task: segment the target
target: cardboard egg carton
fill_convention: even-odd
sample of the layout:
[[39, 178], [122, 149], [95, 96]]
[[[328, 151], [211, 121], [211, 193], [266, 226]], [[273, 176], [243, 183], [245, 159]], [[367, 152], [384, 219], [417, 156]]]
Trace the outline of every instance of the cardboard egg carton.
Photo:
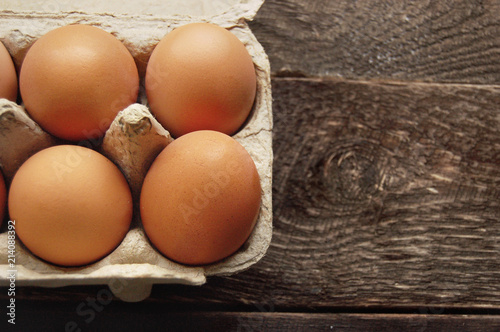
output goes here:
[[[129, 182], [134, 199], [134, 217], [130, 230], [120, 245], [111, 253], [99, 261], [83, 267], [59, 267], [45, 262], [32, 255], [17, 239], [15, 263], [12, 267], [8, 260], [7, 221], [3, 223], [0, 234], [0, 286], [9, 285], [8, 271], [16, 270], [16, 285], [52, 287], [94, 284], [108, 285], [115, 295], [125, 301], [139, 301], [148, 297], [153, 284], [173, 283], [199, 285], [205, 283], [208, 276], [230, 275], [246, 269], [263, 257], [270, 243], [272, 234], [272, 105], [269, 61], [263, 49], [245, 23], [255, 15], [264, 0], [226, 0], [210, 2], [195, 0], [150, 1], [125, 5], [117, 0], [104, 2], [92, 0], [76, 1], [63, 0], [22, 2], [7, 0], [0, 11], [0, 40], [10, 52], [18, 70], [30, 45], [46, 32], [61, 26], [77, 23], [94, 25], [115, 35], [129, 50], [137, 63], [141, 80], [141, 89], [137, 103], [119, 112], [103, 139], [97, 142], [89, 141], [80, 144], [96, 149], [117, 164]], [[243, 145], [253, 158], [260, 176], [262, 191], [261, 209], [256, 226], [246, 243], [233, 255], [219, 262], [204, 266], [187, 266], [171, 261], [153, 248], [144, 232], [139, 215], [138, 200], [144, 176], [157, 154], [172, 141], [170, 134], [159, 124], [149, 111], [144, 90], [144, 75], [148, 59], [156, 44], [168, 33], [177, 27], [192, 22], [211, 22], [228, 29], [244, 43], [254, 61], [257, 77], [257, 95], [252, 112], [244, 127], [233, 137]], [[29, 116], [21, 105], [0, 98], [0, 166], [8, 185], [21, 164], [37, 151], [63, 142], [43, 131]]]

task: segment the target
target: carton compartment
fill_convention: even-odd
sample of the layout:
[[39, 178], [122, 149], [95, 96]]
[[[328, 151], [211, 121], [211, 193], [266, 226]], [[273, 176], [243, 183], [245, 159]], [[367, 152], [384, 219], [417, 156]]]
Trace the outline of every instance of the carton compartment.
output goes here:
[[[129, 49], [138, 65], [141, 78], [141, 91], [137, 102], [120, 112], [96, 149], [117, 164], [128, 180], [134, 197], [134, 218], [131, 228], [122, 243], [110, 254], [94, 264], [76, 268], [67, 268], [51, 265], [35, 257], [17, 240], [16, 247], [16, 284], [49, 287], [83, 284], [107, 284], [115, 295], [125, 301], [139, 301], [149, 296], [153, 283], [175, 283], [202, 285], [210, 275], [228, 275], [242, 271], [258, 261], [265, 253], [271, 241], [272, 229], [272, 124], [270, 72], [268, 59], [262, 47], [254, 37], [244, 19], [244, 15], [252, 15], [259, 8], [250, 6], [261, 1], [250, 1], [236, 4], [231, 15], [226, 12], [218, 16], [205, 18], [187, 16], [161, 19], [146, 15], [140, 19], [116, 15], [98, 14], [74, 12], [55, 14], [37, 11], [27, 15], [18, 8], [0, 12], [0, 20], [4, 21], [0, 26], [0, 39], [12, 55], [18, 70], [29, 47], [37, 38], [56, 27], [74, 23], [95, 25], [117, 36]], [[246, 46], [254, 61], [257, 77], [257, 94], [251, 115], [240, 131], [232, 136], [245, 147], [252, 157], [258, 169], [262, 190], [262, 204], [256, 227], [247, 242], [233, 255], [219, 262], [205, 266], [186, 266], [170, 261], [152, 247], [143, 230], [138, 211], [138, 198], [144, 177], [155, 156], [173, 140], [169, 134], [156, 120], [149, 111], [144, 90], [144, 71], [151, 52], [162, 37], [175, 27], [195, 21], [206, 21], [221, 25], [236, 35]], [[39, 150], [62, 142], [43, 131], [24, 110], [20, 98], [17, 104], [0, 98], [0, 166], [8, 184], [22, 163]], [[0, 269], [5, 277], [11, 268], [6, 264], [8, 252], [6, 225], [5, 221], [0, 233]], [[7, 285], [8, 279], [0, 279], [0, 285]], [[95, 148], [95, 142], [82, 142], [81, 145], [88, 144]], [[22, 10], [29, 11], [30, 4], [26, 3]], [[15, 1], [7, 1], [7, 5], [14, 5]], [[70, 4], [67, 0], [60, 4]], [[224, 1], [226, 5], [234, 1]]]

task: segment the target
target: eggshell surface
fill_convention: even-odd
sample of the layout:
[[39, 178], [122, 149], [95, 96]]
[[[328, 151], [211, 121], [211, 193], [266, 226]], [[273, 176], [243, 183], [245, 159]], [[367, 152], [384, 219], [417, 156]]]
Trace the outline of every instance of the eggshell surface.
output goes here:
[[261, 190], [258, 173], [254, 163], [247, 151], [233, 138], [216, 131], [197, 131], [182, 136], [169, 145], [158, 155], [147, 174], [141, 192], [140, 203], [141, 215], [144, 228], [153, 245], [168, 258], [178, 262], [190, 265], [208, 264], [221, 260], [237, 251], [249, 237], [256, 222], [260, 210]]
[[19, 169], [12, 180], [8, 200], [10, 216], [16, 223], [16, 233], [24, 245], [35, 255], [54, 264], [66, 266], [80, 266], [96, 261], [109, 253], [122, 241], [130, 226], [132, 215], [132, 198], [128, 184], [119, 169], [110, 161], [99, 153], [85, 147], [70, 145], [61, 145], [45, 149], [30, 157]]
[[10, 55], [4, 45], [0, 42], [0, 98], [4, 98], [15, 102], [17, 98], [18, 87], [18, 83], [17, 76], [14, 64]]
[[228, 30], [210, 23], [192, 23], [180, 27], [167, 34], [156, 46], [148, 62], [145, 80], [146, 92], [151, 110], [161, 124], [175, 137], [197, 130], [213, 130], [232, 135], [241, 127], [251, 112], [256, 93], [256, 75], [252, 59], [242, 42]]
[[50, 133], [61, 138], [74, 141], [100, 137], [106, 131], [118, 112], [137, 100], [139, 85], [139, 75], [133, 58], [125, 46], [113, 35], [99, 28], [87, 25], [74, 24], [57, 28], [48, 32], [37, 40], [28, 51], [21, 67], [20, 76], [20, 93], [27, 110], [34, 120]]

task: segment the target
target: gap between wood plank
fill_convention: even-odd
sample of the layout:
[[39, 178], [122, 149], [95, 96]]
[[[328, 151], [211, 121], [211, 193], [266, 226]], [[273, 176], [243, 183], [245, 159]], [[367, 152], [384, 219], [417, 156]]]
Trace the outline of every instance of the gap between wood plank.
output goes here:
[[271, 313], [259, 312], [216, 312], [212, 311], [192, 312], [177, 312], [165, 311], [160, 305], [150, 311], [148, 307], [142, 307], [137, 310], [132, 306], [122, 306], [122, 311], [102, 305], [99, 310], [90, 311], [88, 306], [85, 311], [73, 312], [61, 303], [59, 308], [54, 309], [49, 307], [30, 308], [17, 316], [16, 327], [20, 330], [30, 330], [35, 327], [39, 330], [68, 330], [68, 325], [86, 330], [105, 330], [110, 327], [114, 330], [151, 330], [161, 326], [170, 330], [237, 331], [312, 331], [316, 330], [359, 331], [399, 330], [412, 331], [430, 331], [434, 330], [447, 331], [497, 331], [500, 327], [500, 316], [488, 315], [463, 315], [376, 313], [291, 313], [275, 312]]

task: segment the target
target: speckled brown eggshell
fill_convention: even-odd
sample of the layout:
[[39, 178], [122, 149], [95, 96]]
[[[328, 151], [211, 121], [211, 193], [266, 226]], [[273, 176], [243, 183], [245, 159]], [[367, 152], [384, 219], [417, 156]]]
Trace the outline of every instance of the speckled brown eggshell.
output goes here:
[[109, 160], [97, 152], [84, 147], [73, 145], [59, 145], [42, 150], [31, 157], [22, 165], [15, 175], [11, 184], [8, 200], [10, 216], [16, 223], [16, 234], [25, 246], [35, 255], [54, 264], [66, 266], [78, 266], [91, 263], [110, 253], [122, 240], [129, 229], [132, 217], [132, 198], [128, 184], [120, 170]]
[[197, 131], [185, 135], [175, 140], [164, 149], [155, 160], [146, 176], [142, 189], [140, 201], [141, 215], [144, 228], [153, 245], [168, 258], [178, 262], [190, 265], [209, 264], [220, 260], [232, 254], [239, 249], [251, 233], [259, 213], [261, 200], [261, 188], [256, 167], [248, 152], [235, 139], [216, 131]]
[[18, 83], [17, 76], [14, 64], [10, 55], [8, 51], [0, 41], [0, 98], [4, 98], [15, 102], [17, 98], [18, 87]]
[[139, 88], [139, 76], [133, 57], [122, 43], [111, 34], [99, 28], [89, 25], [75, 24], [60, 27], [50, 31], [38, 39], [27, 52], [20, 71], [20, 92], [28, 113], [42, 128], [59, 138], [75, 141], [101, 137], [108, 128], [118, 112], [136, 101]]
[[256, 77], [254, 65], [251, 57], [244, 45], [237, 37], [227, 30], [214, 24], [206, 23], [192, 23], [180, 27], [165, 36], [154, 49], [148, 63], [145, 80], [146, 90], [151, 110], [161, 124], [175, 137], [197, 130], [213, 130], [232, 135], [240, 128], [250, 114], [256, 94]]

